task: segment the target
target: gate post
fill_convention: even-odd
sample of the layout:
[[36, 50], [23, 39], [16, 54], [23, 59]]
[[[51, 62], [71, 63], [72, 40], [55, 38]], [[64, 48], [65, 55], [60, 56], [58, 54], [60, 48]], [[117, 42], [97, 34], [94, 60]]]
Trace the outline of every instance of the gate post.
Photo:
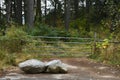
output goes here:
[[94, 39], [93, 46], [93, 54], [97, 53], [96, 52], [96, 41], [97, 35], [95, 31], [94, 35]]

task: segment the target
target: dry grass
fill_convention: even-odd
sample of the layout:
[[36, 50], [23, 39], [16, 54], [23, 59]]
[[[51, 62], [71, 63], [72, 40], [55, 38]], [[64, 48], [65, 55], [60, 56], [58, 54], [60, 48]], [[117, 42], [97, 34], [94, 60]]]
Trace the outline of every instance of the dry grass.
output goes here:
[[39, 57], [58, 57], [56, 56], [61, 57], [59, 56], [66, 57], [77, 57], [78, 55], [78, 57], [82, 55], [85, 55], [87, 53], [91, 53], [91, 47], [89, 43], [89, 45], [83, 44], [67, 44], [63, 42], [58, 42], [54, 44], [39, 43], [37, 43], [37, 45], [34, 43], [30, 43], [25, 49], [24, 47], [24, 52], [27, 53], [34, 54], [34, 56]]
[[[60, 42], [53, 44], [48, 44], [43, 41], [42, 44], [39, 39], [39, 41], [37, 40], [32, 40], [32, 42], [27, 43], [27, 45], [22, 48], [22, 52], [18, 53], [19, 52], [13, 53], [10, 52], [10, 53], [7, 51], [1, 50], [0, 53], [1, 60], [0, 63], [0, 69], [5, 68], [7, 66], [16, 66], [21, 62], [26, 60], [35, 58], [36, 59], [48, 58], [59, 57], [80, 57], [88, 55], [83, 53], [86, 53], [91, 51], [90, 45], [80, 44], [82, 45], [76, 44], [65, 44], [65, 43], [60, 41]], [[88, 49], [85, 49], [86, 48]]]

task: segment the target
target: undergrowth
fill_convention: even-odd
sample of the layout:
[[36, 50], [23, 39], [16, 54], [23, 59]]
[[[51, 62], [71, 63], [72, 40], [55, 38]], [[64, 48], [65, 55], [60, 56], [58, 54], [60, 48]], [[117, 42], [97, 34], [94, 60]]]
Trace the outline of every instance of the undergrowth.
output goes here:
[[[46, 43], [46, 41], [49, 42], [49, 41], [50, 40], [41, 39], [36, 39], [31, 36], [32, 35], [27, 35], [30, 33], [28, 33], [23, 29], [25, 28], [19, 27], [15, 27], [14, 25], [6, 29], [6, 33], [5, 35], [1, 35], [0, 38], [0, 68], [3, 68], [7, 66], [16, 66], [21, 62], [26, 60], [35, 58], [36, 59], [48, 58], [57, 57], [79, 57], [84, 55], [85, 54], [81, 55], [81, 54], [79, 55], [80, 52], [85, 51], [86, 51], [86, 50], [82, 48], [86, 46], [88, 45], [77, 45], [79, 44], [73, 45], [65, 44], [64, 41], [66, 40], [58, 40], [60, 39], [56, 40], [51, 40], [50, 41], [54, 41], [57, 43]], [[60, 35], [64, 35], [67, 33], [63, 34], [65, 33], [61, 31], [60, 33], [63, 33]], [[67, 41], [69, 41], [68, 39]]]
[[[65, 40], [52, 40], [36, 39], [29, 35], [27, 35], [31, 33], [27, 33], [23, 28], [19, 28], [14, 26], [10, 26], [12, 27], [6, 29], [6, 35], [4, 35], [0, 36], [0, 69], [1, 69], [7, 66], [16, 66], [21, 62], [26, 60], [35, 58], [36, 59], [48, 58], [55, 57], [75, 57], [73, 58], [77, 57], [86, 56], [86, 52], [91, 52], [91, 45], [79, 44], [69, 44], [65, 43]], [[97, 43], [96, 49], [96, 53], [89, 56], [92, 58], [102, 62], [107, 63], [114, 65], [120, 65], [120, 45], [116, 44], [110, 44], [108, 39], [105, 39], [104, 42], [100, 43]], [[47, 40], [47, 42], [54, 41], [57, 43], [46, 43]], [[81, 42], [86, 42], [88, 41], [81, 40]], [[64, 33], [60, 35], [66, 35]], [[42, 30], [41, 31], [39, 34], [41, 34]], [[67, 40], [68, 42], [71, 40]], [[50, 32], [52, 31], [47, 31]]]
[[120, 65], [120, 44], [118, 43], [109, 43], [111, 42], [107, 39], [106, 39], [102, 42], [96, 43], [96, 46], [95, 53], [90, 55], [89, 57], [96, 60], [100, 62], [104, 62], [103, 63], [112, 65], [117, 66], [119, 67]]

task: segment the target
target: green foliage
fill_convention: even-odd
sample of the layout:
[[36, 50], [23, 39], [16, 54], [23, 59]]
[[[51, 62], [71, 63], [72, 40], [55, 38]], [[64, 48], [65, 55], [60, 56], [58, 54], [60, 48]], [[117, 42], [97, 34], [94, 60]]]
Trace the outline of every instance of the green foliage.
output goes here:
[[81, 18], [83, 19], [78, 19], [71, 22], [70, 25], [70, 32], [73, 36], [80, 37], [93, 37], [93, 32], [94, 34], [95, 29], [93, 24], [88, 22], [89, 21], [85, 18]]
[[64, 30], [60, 30], [49, 26], [42, 24], [37, 25], [34, 29], [34, 30], [31, 31], [31, 33], [29, 33], [30, 35], [35, 36], [52, 36], [52, 37], [56, 36], [60, 36], [69, 37], [71, 35], [69, 33]]
[[3, 60], [6, 56], [6, 51], [0, 50], [0, 60]]
[[9, 28], [8, 28], [6, 32], [6, 35], [5, 36], [1, 36], [0, 39], [0, 48], [11, 53], [17, 52], [21, 52], [22, 50], [22, 49], [26, 43], [26, 41], [28, 37], [26, 33], [21, 29], [17, 28], [13, 26]]
[[50, 29], [49, 28], [47, 25], [40, 24], [42, 25], [38, 25], [33, 29], [35, 30], [32, 30], [30, 34], [34, 36], [43, 36], [41, 35], [45, 36], [52, 30]]
[[0, 16], [0, 22], [1, 26], [0, 24], [0, 30], [4, 28], [7, 28], [5, 27], [6, 23], [5, 18], [1, 18]]
[[0, 50], [0, 60], [2, 63], [0, 64], [4, 64], [1, 66], [8, 65], [16, 66], [16, 60], [15, 62], [16, 58], [14, 54], [10, 54], [6, 51], [2, 50]]
[[96, 46], [95, 53], [90, 55], [90, 58], [95, 59], [101, 62], [110, 64], [115, 65], [120, 65], [119, 61], [120, 63], [120, 52], [119, 54], [120, 48], [120, 44], [110, 43], [109, 41], [111, 40], [107, 39], [104, 39], [103, 42], [97, 43]]

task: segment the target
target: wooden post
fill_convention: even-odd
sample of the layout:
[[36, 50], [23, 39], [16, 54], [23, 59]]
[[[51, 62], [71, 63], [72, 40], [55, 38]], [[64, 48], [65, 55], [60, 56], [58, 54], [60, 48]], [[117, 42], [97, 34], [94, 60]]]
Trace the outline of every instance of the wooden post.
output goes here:
[[97, 35], [95, 31], [94, 35], [94, 39], [93, 48], [93, 54], [97, 53], [96, 52], [96, 41]]
[[0, 5], [0, 20], [1, 18], [1, 3]]

